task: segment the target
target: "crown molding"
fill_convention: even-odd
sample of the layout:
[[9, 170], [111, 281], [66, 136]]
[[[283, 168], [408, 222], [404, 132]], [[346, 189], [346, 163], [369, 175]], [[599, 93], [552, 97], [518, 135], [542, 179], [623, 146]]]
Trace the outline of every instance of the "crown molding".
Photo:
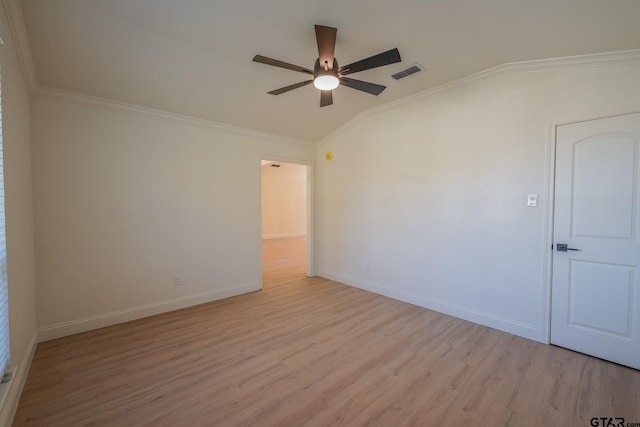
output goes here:
[[503, 64], [502, 66], [506, 72], [529, 72], [548, 71], [578, 68], [590, 68], [594, 67], [624, 65], [640, 63], [640, 49], [596, 53], [565, 57], [552, 58]]
[[107, 99], [41, 86], [38, 82], [21, 6], [19, 0], [2, 0], [21, 71], [29, 94], [34, 97], [53, 99], [114, 112], [133, 114], [144, 117], [176, 122], [200, 127], [218, 129], [258, 137], [275, 141], [316, 148], [315, 143], [256, 130], [178, 114]]
[[107, 99], [42, 86], [38, 83], [23, 15], [19, 0], [2, 0], [21, 70], [29, 93], [36, 97], [54, 99], [111, 111], [115, 111], [183, 123], [203, 127], [220, 129], [298, 145], [322, 147], [337, 136], [368, 116], [425, 98], [441, 92], [504, 73], [540, 72], [557, 70], [635, 64], [640, 63], [640, 49], [600, 53], [509, 63], [499, 65], [388, 103], [363, 111], [324, 137], [315, 142], [301, 140], [251, 129], [159, 110]]
[[362, 120], [376, 113], [392, 109], [436, 94], [441, 92], [482, 80], [504, 73], [515, 73], [540, 72], [569, 69], [626, 65], [640, 63], [640, 49], [600, 53], [575, 56], [545, 59], [510, 63], [503, 64], [423, 91], [364, 111], [333, 131], [318, 142], [317, 146], [320, 148]]
[[19, 64], [27, 89], [30, 94], [34, 93], [38, 86], [37, 78], [34, 65], [21, 6], [19, 0], [2, 0], [13, 42], [18, 59]]
[[215, 129], [259, 137], [264, 139], [315, 148], [316, 144], [312, 142], [242, 127], [179, 114], [108, 99], [43, 86], [39, 86], [31, 95], [36, 98], [48, 99], [114, 112], [135, 115], [142, 117], [211, 129]]

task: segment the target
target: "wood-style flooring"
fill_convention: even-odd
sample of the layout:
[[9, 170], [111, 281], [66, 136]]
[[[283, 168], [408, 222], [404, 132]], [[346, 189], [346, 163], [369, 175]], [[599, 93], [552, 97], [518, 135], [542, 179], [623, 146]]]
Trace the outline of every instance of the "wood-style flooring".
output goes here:
[[304, 276], [304, 238], [264, 241], [264, 290], [39, 344], [14, 421], [14, 426], [357, 426], [590, 426], [593, 417], [624, 417], [626, 423], [640, 423], [640, 372], [564, 349], [535, 342], [327, 280]]

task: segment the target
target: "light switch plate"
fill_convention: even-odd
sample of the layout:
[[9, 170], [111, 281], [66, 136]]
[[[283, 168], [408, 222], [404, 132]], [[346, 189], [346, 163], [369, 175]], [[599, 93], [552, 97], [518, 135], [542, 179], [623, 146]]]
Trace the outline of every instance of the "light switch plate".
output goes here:
[[537, 207], [537, 203], [538, 195], [536, 194], [528, 194], [527, 199], [527, 206], [530, 207]]

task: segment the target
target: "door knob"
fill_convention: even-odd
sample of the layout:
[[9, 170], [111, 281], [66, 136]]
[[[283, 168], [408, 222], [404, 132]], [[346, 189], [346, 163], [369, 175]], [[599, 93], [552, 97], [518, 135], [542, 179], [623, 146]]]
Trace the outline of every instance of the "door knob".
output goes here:
[[566, 244], [556, 244], [556, 250], [559, 252], [576, 251], [580, 251], [580, 249], [575, 248], [571, 248]]

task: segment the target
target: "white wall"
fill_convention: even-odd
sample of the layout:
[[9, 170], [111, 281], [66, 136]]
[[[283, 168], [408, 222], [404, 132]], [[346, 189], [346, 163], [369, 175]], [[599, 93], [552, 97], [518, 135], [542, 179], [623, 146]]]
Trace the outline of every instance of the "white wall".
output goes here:
[[[315, 157], [315, 147], [220, 127], [200, 125], [115, 109], [102, 108], [39, 97], [33, 100], [33, 146], [38, 305], [38, 322], [42, 338], [46, 339], [171, 309], [258, 289], [260, 285], [260, 155], [267, 154], [309, 161]], [[183, 286], [174, 286], [174, 275], [182, 275]]]
[[[549, 246], [547, 220], [550, 207], [552, 122], [568, 118], [579, 119], [640, 105], [640, 63], [632, 64], [498, 73], [408, 100], [364, 116], [323, 142], [318, 152], [317, 264], [320, 275], [537, 340], [546, 341]], [[540, 195], [538, 208], [526, 208], [527, 193]], [[324, 160], [326, 150], [333, 150], [334, 161]]]
[[307, 199], [306, 166], [279, 162], [280, 167], [272, 167], [270, 163], [262, 166], [262, 233], [263, 239], [279, 238], [301, 236], [306, 235], [306, 209]]
[[0, 49], [0, 58], [2, 78], [2, 118], [4, 153], [4, 164], [8, 277], [11, 353], [11, 361], [14, 371], [14, 378], [9, 384], [5, 403], [0, 409], [0, 425], [9, 425], [13, 417], [35, 346], [36, 338], [36, 307], [35, 284], [34, 245], [30, 135], [30, 106], [28, 93], [20, 69], [4, 9], [0, 6], [0, 33], [4, 42]]

